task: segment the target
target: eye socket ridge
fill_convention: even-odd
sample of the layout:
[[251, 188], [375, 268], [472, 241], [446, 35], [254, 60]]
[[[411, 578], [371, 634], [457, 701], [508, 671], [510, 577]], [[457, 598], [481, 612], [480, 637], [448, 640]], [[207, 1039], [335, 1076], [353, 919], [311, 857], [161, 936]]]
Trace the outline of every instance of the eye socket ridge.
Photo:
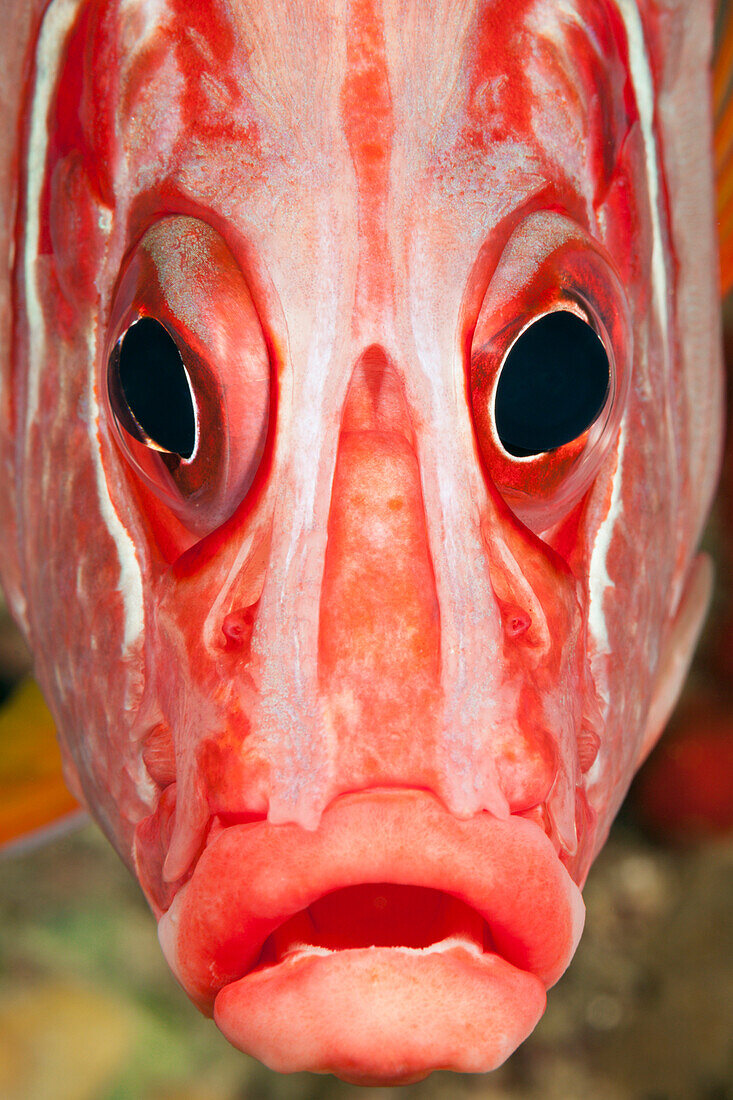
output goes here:
[[[614, 446], [625, 410], [634, 362], [633, 331], [629, 299], [611, 253], [582, 226], [556, 211], [535, 212], [513, 230], [491, 272], [474, 322], [468, 311], [465, 320], [472, 325], [467, 380], [478, 457], [487, 480], [498, 491], [517, 519], [538, 534], [552, 527], [572, 510], [593, 482], [604, 460]], [[505, 439], [512, 449], [505, 449], [496, 426], [496, 398], [501, 377], [506, 381], [512, 352], [527, 337], [546, 314], [559, 311], [571, 314], [582, 329], [588, 324], [597, 350], [602, 344], [604, 373], [596, 399], [601, 408], [593, 420], [595, 409], [558, 439]], [[548, 399], [546, 406], [559, 403]]]
[[205, 221], [185, 215], [169, 215], [150, 225], [128, 254], [110, 304], [107, 340], [98, 370], [105, 424], [114, 445], [110, 461], [121, 459], [126, 475], [118, 491], [136, 494], [135, 502], [165, 558], [170, 560], [217, 530], [247, 501], [254, 508], [262, 495], [250, 495], [267, 448], [273, 441], [271, 408], [276, 392], [272, 361], [261, 319], [242, 267], [222, 236]]
[[613, 359], [601, 334], [586, 310], [574, 300], [560, 300], [555, 307], [531, 318], [518, 332], [503, 356], [491, 396], [492, 425], [502, 450], [516, 462], [534, 461], [583, 438], [600, 416], [614, 389]]
[[108, 390], [111, 407], [120, 427], [141, 444], [160, 453], [162, 459], [171, 470], [194, 459], [198, 448], [199, 418], [195, 395], [179, 344], [166, 325], [154, 317], [143, 314], [131, 323], [117, 341], [110, 357], [108, 371]]

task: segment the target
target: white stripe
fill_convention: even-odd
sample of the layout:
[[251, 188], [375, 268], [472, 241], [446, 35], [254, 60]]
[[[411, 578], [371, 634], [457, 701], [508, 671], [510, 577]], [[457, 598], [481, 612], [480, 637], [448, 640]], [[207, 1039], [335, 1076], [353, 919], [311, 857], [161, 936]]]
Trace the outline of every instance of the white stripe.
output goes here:
[[591, 556], [589, 570], [589, 626], [599, 653], [610, 653], [611, 649], [603, 607], [603, 602], [607, 588], [615, 586], [607, 571], [607, 557], [613, 532], [621, 510], [621, 487], [623, 479], [623, 463], [626, 441], [626, 425], [622, 422], [617, 449], [617, 465], [613, 475], [611, 500], [608, 512], [597, 531]]
[[[645, 45], [642, 25], [636, 0], [615, 0], [625, 26], [628, 46], [630, 72], [635, 94], [644, 145], [649, 195], [652, 236], [652, 288], [654, 308], [662, 336], [664, 360], [668, 362], [668, 321], [667, 304], [668, 284], [660, 214], [659, 156], [654, 130], [654, 84]], [[594, 543], [589, 570], [589, 626], [599, 653], [607, 653], [611, 650], [603, 608], [603, 601], [607, 589], [613, 585], [607, 570], [607, 557], [616, 522], [621, 512], [621, 487], [623, 479], [623, 461], [626, 439], [625, 423], [619, 437], [617, 464], [613, 477], [611, 503], [606, 517], [599, 527]]]
[[653, 236], [652, 259], [653, 296], [657, 315], [663, 333], [666, 349], [668, 329], [667, 304], [667, 275], [661, 229], [658, 153], [654, 129], [654, 82], [645, 46], [643, 28], [637, 5], [637, 0], [616, 0], [619, 12], [624, 22], [627, 36], [630, 69], [644, 142]]
[[[123, 645], [126, 650], [136, 643], [142, 633], [144, 625], [144, 605], [142, 576], [134, 543], [119, 518], [109, 494], [98, 435], [100, 414], [94, 383], [94, 371], [90, 369], [88, 392], [90, 450], [93, 462], [101, 515], [116, 546], [120, 570], [118, 589], [123, 601], [125, 621]], [[95, 340], [91, 336], [88, 342], [88, 361], [91, 366], [96, 360]]]
[[68, 33], [84, 0], [56, 0], [47, 10], [42, 23], [36, 53], [35, 83], [31, 119], [27, 168], [25, 261], [24, 270], [29, 344], [28, 383], [26, 417], [26, 435], [36, 419], [40, 387], [40, 375], [45, 356], [44, 318], [36, 286], [36, 260], [40, 247], [40, 204], [45, 172], [48, 141], [48, 115], [63, 48]]
[[[55, 0], [44, 15], [36, 55], [36, 76], [31, 119], [28, 160], [27, 215], [24, 270], [29, 339], [28, 384], [26, 415], [26, 438], [28, 438], [38, 415], [41, 375], [46, 358], [45, 319], [36, 284], [36, 260], [40, 247], [40, 205], [45, 173], [48, 139], [49, 111], [66, 39], [84, 0]], [[125, 619], [123, 644], [126, 650], [137, 641], [143, 629], [143, 592], [142, 577], [133, 542], [118, 517], [109, 495], [98, 438], [99, 409], [94, 388], [95, 339], [91, 334], [88, 341], [89, 387], [89, 434], [101, 515], [117, 548], [120, 570], [119, 589], [123, 602]]]

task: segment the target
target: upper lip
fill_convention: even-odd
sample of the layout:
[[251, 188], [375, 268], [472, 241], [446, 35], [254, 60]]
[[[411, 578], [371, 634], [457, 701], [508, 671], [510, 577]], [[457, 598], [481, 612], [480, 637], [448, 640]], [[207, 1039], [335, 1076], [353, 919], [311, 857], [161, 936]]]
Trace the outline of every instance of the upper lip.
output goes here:
[[559, 978], [571, 959], [582, 930], [584, 910], [580, 892], [557, 857], [551, 842], [537, 824], [516, 816], [503, 821], [484, 813], [463, 821], [451, 816], [431, 794], [419, 790], [386, 789], [346, 794], [327, 807], [317, 830], [309, 833], [297, 825], [273, 825], [265, 821], [227, 827], [205, 848], [191, 880], [181, 888], [159, 925], [159, 936], [168, 961], [191, 997], [208, 1011], [221, 988], [244, 977], [256, 965], [265, 942], [276, 929], [325, 895], [342, 888], [367, 883], [386, 883], [433, 888], [472, 906], [489, 926], [493, 947], [512, 965], [536, 975], [547, 988]]

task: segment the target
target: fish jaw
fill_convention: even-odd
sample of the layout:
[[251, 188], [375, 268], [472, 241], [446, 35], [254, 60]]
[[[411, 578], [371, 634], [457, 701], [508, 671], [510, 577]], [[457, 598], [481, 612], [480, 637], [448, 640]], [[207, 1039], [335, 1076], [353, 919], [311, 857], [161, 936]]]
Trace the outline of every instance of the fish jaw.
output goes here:
[[[499, 1066], [531, 1032], [545, 1009], [545, 993], [568, 966], [580, 937], [585, 913], [580, 892], [559, 860], [552, 844], [537, 824], [516, 815], [502, 821], [484, 812], [464, 822], [453, 817], [428, 792], [384, 789], [343, 795], [327, 808], [316, 831], [262, 821], [223, 829], [205, 848], [192, 875], [159, 922], [159, 937], [169, 964], [193, 1000], [210, 1015], [232, 1043], [280, 1072], [308, 1069], [364, 1084], [395, 1084], [418, 1080], [438, 1068], [481, 1073]], [[413, 922], [404, 918], [411, 894], [414, 900]], [[395, 901], [395, 928], [390, 931], [388, 911]]]

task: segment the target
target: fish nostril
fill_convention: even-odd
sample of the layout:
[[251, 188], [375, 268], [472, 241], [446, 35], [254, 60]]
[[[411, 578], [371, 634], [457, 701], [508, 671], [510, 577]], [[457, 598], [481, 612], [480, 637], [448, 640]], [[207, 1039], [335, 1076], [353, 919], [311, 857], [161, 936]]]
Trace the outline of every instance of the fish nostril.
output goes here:
[[509, 638], [517, 638], [527, 633], [531, 626], [532, 620], [528, 613], [517, 607], [513, 606], [506, 609], [502, 617], [505, 632]]
[[235, 610], [226, 615], [222, 623], [222, 631], [225, 641], [224, 645], [227, 650], [240, 650], [249, 644], [251, 638], [255, 616], [254, 606], [243, 609]]

